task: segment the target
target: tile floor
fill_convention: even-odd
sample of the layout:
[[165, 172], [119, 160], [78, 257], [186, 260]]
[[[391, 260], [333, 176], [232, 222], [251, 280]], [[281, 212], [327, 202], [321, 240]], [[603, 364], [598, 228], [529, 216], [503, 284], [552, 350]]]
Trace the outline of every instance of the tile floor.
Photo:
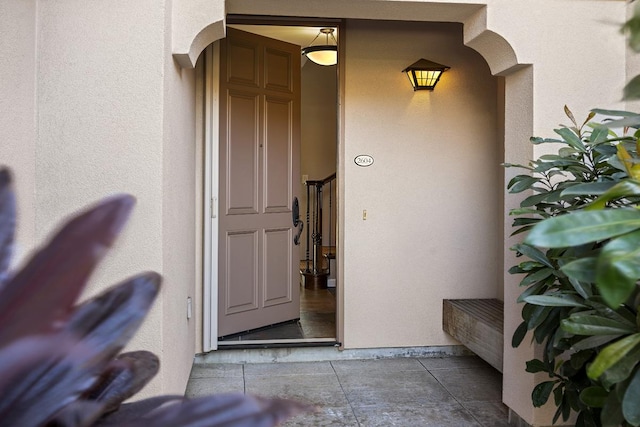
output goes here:
[[286, 322], [279, 324], [227, 336], [219, 340], [225, 342], [241, 342], [257, 340], [274, 340], [322, 338], [336, 338], [336, 304], [335, 289], [307, 289], [301, 286], [300, 293], [300, 317], [299, 321]]
[[402, 358], [371, 360], [348, 360], [317, 362], [243, 364], [195, 364], [185, 395], [193, 397], [215, 393], [240, 392], [295, 399], [317, 405], [319, 412], [298, 416], [287, 422], [285, 426], [410, 426], [448, 427], [452, 426], [497, 427], [508, 426], [507, 408], [501, 402], [502, 375], [476, 356], [438, 358]]

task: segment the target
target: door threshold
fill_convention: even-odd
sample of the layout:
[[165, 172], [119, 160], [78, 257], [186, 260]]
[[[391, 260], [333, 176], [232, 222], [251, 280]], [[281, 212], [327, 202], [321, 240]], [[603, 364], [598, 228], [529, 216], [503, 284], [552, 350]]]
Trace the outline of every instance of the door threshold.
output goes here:
[[228, 341], [218, 341], [218, 350], [231, 349], [274, 348], [310, 347], [340, 346], [340, 343], [334, 338], [307, 338], [303, 339], [283, 339], [261, 340]]

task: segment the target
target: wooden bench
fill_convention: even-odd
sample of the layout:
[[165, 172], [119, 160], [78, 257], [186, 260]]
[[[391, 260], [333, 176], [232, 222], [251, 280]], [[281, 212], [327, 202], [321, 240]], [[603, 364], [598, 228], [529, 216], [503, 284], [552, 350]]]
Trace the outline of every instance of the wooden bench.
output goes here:
[[504, 314], [503, 302], [496, 299], [452, 299], [443, 301], [443, 330], [452, 336], [469, 349], [501, 372], [503, 371], [503, 356], [504, 334], [503, 330]]

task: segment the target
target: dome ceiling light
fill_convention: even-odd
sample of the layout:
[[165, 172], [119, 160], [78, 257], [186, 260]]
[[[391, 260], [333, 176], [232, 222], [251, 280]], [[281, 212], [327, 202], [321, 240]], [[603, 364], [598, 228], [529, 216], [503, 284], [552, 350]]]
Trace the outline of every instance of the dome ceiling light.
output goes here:
[[[324, 66], [337, 65], [337, 41], [333, 33], [336, 31], [332, 28], [322, 28], [317, 35], [309, 45], [309, 46], [302, 49], [302, 54], [315, 63]], [[325, 44], [314, 44], [323, 34], [325, 37]]]

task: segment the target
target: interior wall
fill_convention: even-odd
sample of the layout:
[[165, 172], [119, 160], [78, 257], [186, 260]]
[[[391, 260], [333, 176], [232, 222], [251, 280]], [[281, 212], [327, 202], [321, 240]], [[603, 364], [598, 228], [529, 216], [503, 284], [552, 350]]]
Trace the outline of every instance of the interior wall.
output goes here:
[[[498, 296], [499, 276], [502, 266], [501, 198], [502, 188], [497, 185], [500, 175], [497, 106], [497, 83], [482, 56], [462, 44], [462, 24], [367, 21], [349, 20], [346, 27], [345, 104], [345, 188], [344, 271], [345, 348], [440, 345], [456, 343], [442, 329], [442, 300], [448, 298], [493, 298]], [[422, 57], [451, 66], [434, 91], [413, 91], [403, 69]], [[371, 167], [359, 168], [352, 159], [359, 154], [370, 154], [376, 161]]]
[[[336, 172], [337, 132], [337, 66], [320, 66], [307, 59], [301, 71], [301, 88], [302, 92], [301, 105], [301, 178], [306, 175], [311, 180], [321, 180]], [[306, 187], [302, 185], [300, 201], [301, 207], [300, 216], [305, 221], [307, 196]], [[306, 253], [306, 228], [301, 235], [300, 254], [300, 260], [305, 259]], [[324, 205], [328, 208], [324, 210], [325, 223], [328, 228], [329, 202], [328, 195], [329, 187], [327, 186], [324, 195]], [[323, 244], [328, 244], [328, 230], [323, 230]], [[333, 203], [333, 224], [335, 227], [335, 193]], [[335, 246], [335, 232], [330, 238]]]

